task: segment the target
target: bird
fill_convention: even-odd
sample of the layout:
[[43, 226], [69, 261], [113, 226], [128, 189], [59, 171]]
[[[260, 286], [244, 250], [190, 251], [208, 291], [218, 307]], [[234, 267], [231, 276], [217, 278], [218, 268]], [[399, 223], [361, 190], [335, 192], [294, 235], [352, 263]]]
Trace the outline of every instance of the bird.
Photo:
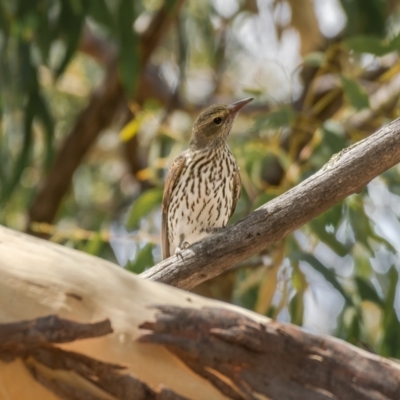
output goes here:
[[161, 234], [162, 254], [163, 260], [174, 254], [179, 254], [184, 249], [208, 235], [219, 231], [226, 226], [235, 209], [241, 194], [241, 182], [238, 165], [227, 144], [227, 140], [236, 116], [243, 107], [254, 99], [247, 98], [229, 105], [221, 104], [214, 104], [205, 109], [198, 117], [194, 123], [188, 149], [176, 157], [171, 166], [167, 175], [162, 200], [162, 219]]

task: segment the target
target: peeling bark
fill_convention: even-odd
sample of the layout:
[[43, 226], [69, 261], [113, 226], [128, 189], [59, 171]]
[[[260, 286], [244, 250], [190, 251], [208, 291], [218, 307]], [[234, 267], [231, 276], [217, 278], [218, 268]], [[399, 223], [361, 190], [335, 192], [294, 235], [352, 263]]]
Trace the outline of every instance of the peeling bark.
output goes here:
[[[142, 279], [104, 260], [5, 228], [0, 226], [0, 399], [4, 392], [12, 400], [55, 400], [51, 392], [45, 396], [40, 382], [63, 399], [180, 399], [184, 397], [195, 400], [257, 399], [263, 396], [275, 400], [305, 399], [310, 400], [346, 399], [377, 400], [396, 400], [400, 398], [400, 363], [367, 352], [338, 339], [309, 334], [294, 326], [273, 321], [263, 316], [234, 306], [211, 300], [168, 286]], [[34, 385], [34, 393], [25, 389]]]
[[[125, 366], [116, 364], [102, 362], [76, 352], [68, 351], [53, 346], [54, 343], [66, 343], [81, 339], [95, 338], [109, 334], [113, 332], [110, 321], [106, 320], [96, 323], [85, 324], [59, 318], [54, 315], [33, 320], [4, 324], [0, 324], [0, 359], [9, 362], [17, 358], [22, 358], [27, 368], [36, 380], [63, 399], [72, 400], [136, 399], [141, 400], [184, 400], [185, 398], [167, 389], [163, 389], [158, 392], [131, 375], [125, 373]], [[74, 375], [86, 384], [86, 390], [74, 380], [65, 379], [66, 373], [70, 376]]]
[[102, 336], [113, 332], [109, 320], [105, 320], [97, 323], [87, 324], [82, 324], [72, 321], [61, 319], [55, 315], [52, 315], [34, 320], [17, 322], [8, 324], [0, 324], [0, 357], [3, 358], [8, 354], [11, 356], [17, 356], [37, 347], [47, 345], [51, 343], [65, 343], [80, 339], [90, 338]]
[[158, 344], [165, 346], [197, 373], [209, 380], [223, 393], [230, 398], [241, 400], [257, 400], [257, 394], [262, 394], [272, 399], [296, 399], [319, 400], [337, 399], [344, 400], [387, 400], [400, 398], [400, 367], [396, 368], [385, 359], [365, 352], [334, 338], [313, 335], [303, 332], [298, 327], [272, 322], [265, 324], [257, 322], [248, 317], [235, 312], [217, 308], [207, 308], [199, 309], [168, 306], [156, 306], [159, 311], [155, 316], [155, 321], [142, 324], [140, 328], [153, 331], [139, 338], [139, 342]]

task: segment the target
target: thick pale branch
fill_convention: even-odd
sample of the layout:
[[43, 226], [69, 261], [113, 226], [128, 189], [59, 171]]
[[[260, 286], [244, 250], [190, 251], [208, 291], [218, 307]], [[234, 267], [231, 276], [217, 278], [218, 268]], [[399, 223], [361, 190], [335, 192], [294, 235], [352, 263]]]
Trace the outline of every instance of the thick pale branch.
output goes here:
[[374, 178], [396, 164], [400, 162], [400, 119], [397, 119], [374, 134], [337, 154], [318, 172], [297, 186], [261, 207], [239, 222], [220, 233], [210, 236], [196, 243], [176, 256], [171, 257], [141, 274], [141, 277], [183, 288], [189, 289], [206, 280], [218, 275], [231, 266], [248, 258], [297, 229], [351, 194], [358, 193]]
[[[154, 319], [153, 303], [195, 307], [212, 306], [214, 302], [171, 287], [144, 280], [107, 261], [43, 240], [5, 228], [0, 227], [0, 398], [29, 400], [84, 399], [145, 399], [164, 400], [177, 398], [170, 391], [188, 399], [211, 400], [224, 400], [224, 396], [204, 379], [188, 369], [163, 347], [137, 343], [136, 338], [145, 332], [139, 329], [139, 325]], [[135, 389], [145, 391], [143, 396], [133, 395], [129, 388]], [[56, 396], [41, 386], [38, 382], [60, 395]], [[222, 308], [230, 307], [218, 303]], [[105, 395], [105, 391], [114, 395]]]
[[[52, 344], [59, 343], [66, 343], [81, 339], [97, 338], [112, 333], [111, 325], [109, 320], [93, 323], [84, 324], [69, 320], [58, 318], [55, 314], [45, 317], [6, 324], [0, 323], [0, 360], [10, 363], [18, 358], [24, 360], [25, 365], [35, 379], [61, 398], [67, 398], [71, 400], [89, 399], [98, 400], [113, 398], [123, 400], [127, 399], [148, 400], [184, 400], [187, 399], [165, 388], [159, 391], [155, 391], [134, 376], [125, 373], [126, 366], [102, 362], [75, 352], [60, 349]], [[85, 380], [85, 390], [74, 382], [67, 382], [59, 376], [63, 374], [77, 375]]]
[[140, 327], [152, 331], [138, 339], [143, 343], [154, 343], [164, 345], [198, 374], [209, 380], [223, 393], [231, 399], [257, 400], [258, 396], [254, 392], [264, 395], [272, 399], [292, 399], [323, 400], [333, 399], [350, 400], [379, 400], [400, 398], [400, 369], [378, 357], [366, 353], [335, 339], [313, 335], [301, 331], [298, 327], [271, 322], [267, 324], [258, 323], [248, 317], [235, 312], [217, 308], [205, 308], [201, 309], [173, 307], [164, 305], [157, 307], [159, 311], [155, 317], [155, 322], [147, 322]]
[[50, 391], [44, 391], [38, 382], [58, 394], [57, 398], [80, 399], [176, 399], [184, 397], [197, 400], [222, 399], [252, 400], [265, 397], [276, 400], [298, 399], [323, 400], [341, 399], [384, 400], [400, 398], [400, 369], [398, 363], [367, 352], [337, 339], [312, 335], [296, 327], [270, 320], [265, 317], [231, 305], [208, 299], [168, 286], [142, 279], [106, 261], [77, 251], [0, 227], [0, 340], [0, 383], [0, 398], [31, 400], [56, 400]]

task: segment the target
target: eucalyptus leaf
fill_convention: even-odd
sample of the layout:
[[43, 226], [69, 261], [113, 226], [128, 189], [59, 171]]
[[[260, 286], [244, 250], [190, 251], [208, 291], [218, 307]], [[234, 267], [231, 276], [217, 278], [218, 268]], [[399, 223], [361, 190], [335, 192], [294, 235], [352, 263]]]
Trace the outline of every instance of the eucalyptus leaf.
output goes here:
[[32, 94], [29, 99], [25, 110], [24, 117], [24, 125], [23, 140], [22, 147], [15, 164], [13, 169], [11, 178], [6, 182], [5, 182], [3, 190], [1, 194], [0, 204], [4, 204], [7, 200], [8, 201], [17, 185], [25, 168], [29, 163], [31, 157], [32, 149], [32, 141], [33, 139], [32, 126], [35, 114], [35, 102], [36, 98], [35, 94]]
[[93, 236], [87, 242], [83, 249], [83, 251], [89, 254], [97, 256], [100, 252], [104, 243], [102, 236], [100, 232], [97, 232], [93, 234]]
[[366, 215], [362, 205], [357, 198], [357, 201], [353, 201], [348, 209], [347, 216], [348, 214], [349, 221], [355, 236], [356, 240], [364, 245], [369, 251], [372, 256], [374, 253], [369, 240], [373, 235], [373, 231], [371, 227], [371, 222]]
[[369, 97], [365, 90], [361, 86], [356, 80], [348, 78], [342, 75], [341, 78], [342, 87], [345, 95], [350, 105], [357, 110], [360, 110], [366, 108], [370, 108]]
[[133, 29], [133, 22], [136, 18], [134, 5], [132, 0], [121, 0], [118, 12], [119, 42], [119, 58], [118, 63], [120, 76], [125, 90], [128, 96], [129, 97], [133, 97], [137, 87], [139, 74], [140, 60], [139, 38], [137, 33]]
[[303, 60], [304, 64], [313, 67], [321, 67], [323, 64], [325, 60], [325, 54], [322, 52], [311, 52], [305, 56]]
[[59, 28], [58, 26], [59, 33], [64, 39], [66, 47], [64, 56], [56, 68], [55, 73], [56, 77], [59, 77], [64, 71], [78, 47], [85, 16], [85, 10], [87, 7], [87, 2], [81, 2], [78, 8], [73, 0], [63, 0], [59, 20]]
[[381, 355], [386, 356], [390, 356], [400, 358], [400, 322], [397, 315], [395, 307], [395, 301], [399, 276], [397, 269], [393, 265], [388, 273], [389, 279], [389, 286], [384, 305], [383, 326], [383, 337], [381, 343]]
[[39, 20], [36, 29], [36, 41], [41, 54], [42, 60], [44, 64], [47, 64], [48, 60], [49, 53], [52, 41], [53, 41], [54, 37], [51, 33], [52, 29], [49, 19], [48, 14], [48, 10], [45, 9], [38, 13], [38, 18]]
[[[334, 206], [316, 218], [310, 221], [308, 225], [311, 229], [316, 235], [318, 239], [324, 243], [340, 256], [343, 257], [347, 255], [351, 247], [350, 245], [344, 244], [336, 239], [336, 234], [340, 224], [343, 219], [343, 207], [342, 203], [341, 203]], [[332, 231], [329, 230], [330, 227]]]
[[320, 240], [329, 247], [337, 254], [342, 257], [346, 256], [349, 252], [350, 246], [345, 245], [336, 239], [335, 232], [329, 233], [326, 228], [328, 225], [323, 221], [319, 222], [318, 220], [314, 220], [309, 223], [309, 226], [316, 235], [319, 240]]
[[302, 292], [297, 292], [290, 301], [289, 304], [289, 311], [291, 319], [290, 322], [297, 325], [301, 326], [303, 324], [304, 308], [304, 293]]
[[385, 27], [388, 7], [386, 2], [381, 0], [340, 0], [342, 6], [347, 16], [347, 20], [348, 22], [345, 29], [345, 34], [348, 36], [359, 34], [373, 35], [377, 37], [382, 37], [385, 32]]
[[276, 129], [284, 127], [289, 127], [297, 116], [297, 114], [292, 107], [288, 106], [284, 106], [276, 110], [269, 112], [266, 116], [260, 117], [257, 119], [254, 125], [253, 130], [257, 131], [264, 128], [271, 129]]
[[378, 37], [372, 36], [361, 35], [359, 36], [351, 37], [345, 41], [346, 46], [350, 49], [358, 53], [370, 53], [379, 56], [385, 55], [387, 52], [391, 51]]
[[387, 54], [398, 50], [400, 46], [399, 44], [400, 40], [400, 34], [399, 34], [389, 40], [387, 39], [383, 40], [378, 37], [371, 35], [363, 35], [355, 36], [345, 40], [345, 45], [350, 49], [358, 53], [368, 53], [373, 54], [377, 56], [383, 56]]
[[125, 268], [129, 271], [139, 274], [143, 272], [146, 269], [154, 265], [154, 260], [152, 251], [153, 249], [153, 244], [148, 243], [138, 252], [136, 257], [134, 261], [129, 261]]
[[126, 229], [131, 230], [137, 228], [138, 225], [141, 219], [145, 217], [153, 210], [160, 205], [162, 198], [163, 194], [163, 190], [158, 188], [154, 188], [146, 191], [137, 198], [133, 204], [128, 214], [126, 225]]
[[382, 308], [384, 304], [383, 301], [379, 296], [373, 286], [366, 280], [360, 277], [355, 277], [355, 282], [357, 286], [358, 292], [359, 293], [362, 300], [366, 301], [370, 301], [376, 304]]
[[343, 297], [348, 305], [353, 305], [353, 302], [351, 298], [347, 293], [341, 284], [337, 279], [335, 271], [324, 266], [315, 256], [311, 254], [299, 251], [291, 254], [291, 257], [293, 257], [297, 260], [306, 262], [324, 277], [326, 281], [330, 283]]
[[112, 14], [105, 0], [98, 0], [94, 1], [89, 1], [89, 7], [88, 12], [91, 17], [97, 22], [103, 25], [113, 31], [115, 30], [115, 22]]
[[53, 144], [54, 136], [54, 121], [49, 109], [47, 103], [42, 95], [38, 93], [35, 104], [36, 115], [43, 125], [45, 133], [45, 156], [44, 161], [46, 169], [49, 169], [52, 163], [54, 152]]

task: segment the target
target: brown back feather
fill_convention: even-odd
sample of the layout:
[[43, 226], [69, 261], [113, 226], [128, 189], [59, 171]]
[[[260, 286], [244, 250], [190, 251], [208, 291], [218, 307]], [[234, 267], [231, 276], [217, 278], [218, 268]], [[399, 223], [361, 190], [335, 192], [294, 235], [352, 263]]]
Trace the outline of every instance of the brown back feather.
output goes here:
[[162, 256], [164, 260], [170, 256], [170, 248], [168, 236], [168, 212], [169, 206], [171, 199], [172, 192], [186, 163], [186, 158], [185, 153], [181, 153], [174, 161], [171, 166], [167, 176], [165, 185], [162, 203], [162, 227], [161, 232]]
[[229, 218], [231, 218], [236, 208], [237, 203], [241, 195], [241, 180], [239, 170], [238, 168], [235, 172], [233, 179], [233, 197], [232, 210]]

